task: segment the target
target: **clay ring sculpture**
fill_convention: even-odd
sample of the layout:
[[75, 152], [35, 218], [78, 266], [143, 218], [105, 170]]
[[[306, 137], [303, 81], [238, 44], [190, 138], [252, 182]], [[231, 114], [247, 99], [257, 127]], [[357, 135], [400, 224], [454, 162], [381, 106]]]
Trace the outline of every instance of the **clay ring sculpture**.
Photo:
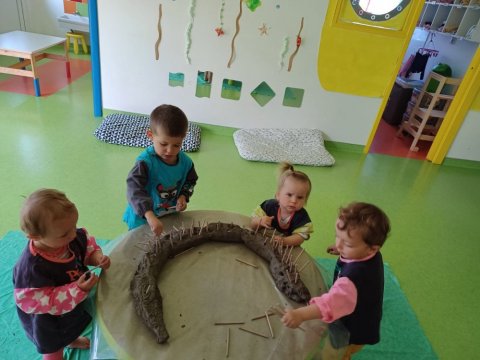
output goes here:
[[243, 228], [237, 225], [218, 222], [216, 223], [206, 223], [179, 229], [175, 228], [161, 237], [150, 241], [145, 253], [139, 263], [130, 285], [130, 289], [135, 310], [144, 323], [154, 334], [157, 342], [161, 344], [166, 343], [169, 337], [163, 318], [162, 297], [157, 285], [158, 277], [163, 267], [168, 260], [189, 249], [207, 242], [218, 242], [243, 243], [247, 247], [269, 263], [269, 269], [276, 286], [287, 297], [296, 302], [307, 302], [311, 296], [309, 291], [300, 278], [299, 273], [300, 271], [291, 256], [292, 248], [285, 247], [273, 240], [274, 236], [271, 232], [259, 231]]

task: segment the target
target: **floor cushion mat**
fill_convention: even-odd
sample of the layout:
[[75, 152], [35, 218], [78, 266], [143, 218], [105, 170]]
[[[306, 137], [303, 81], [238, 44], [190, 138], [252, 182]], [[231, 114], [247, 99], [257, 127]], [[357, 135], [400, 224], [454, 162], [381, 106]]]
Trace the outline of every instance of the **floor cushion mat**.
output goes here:
[[[124, 114], [118, 113], [113, 113], [106, 116], [100, 125], [94, 132], [94, 135], [100, 140], [108, 143], [136, 147], [147, 147], [152, 145], [152, 141], [146, 136], [146, 132], [149, 127], [149, 116], [143, 115]], [[193, 152], [199, 149], [201, 141], [201, 128], [196, 124], [189, 121], [187, 135], [183, 141], [181, 150], [187, 152]]]
[[235, 144], [241, 157], [247, 160], [255, 161], [274, 162], [278, 163], [284, 161], [294, 164], [317, 166], [334, 166], [335, 160], [331, 154], [325, 149], [324, 144], [323, 133], [317, 129], [251, 128], [249, 129], [242, 129], [235, 131], [233, 135]]

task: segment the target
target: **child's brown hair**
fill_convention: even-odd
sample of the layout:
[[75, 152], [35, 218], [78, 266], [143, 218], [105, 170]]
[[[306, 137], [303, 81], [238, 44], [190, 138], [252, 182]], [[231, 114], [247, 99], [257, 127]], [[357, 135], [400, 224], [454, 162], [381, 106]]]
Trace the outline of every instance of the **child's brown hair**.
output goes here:
[[158, 134], [159, 131], [164, 131], [167, 136], [174, 137], [180, 137], [184, 138], [186, 136], [188, 129], [188, 120], [184, 112], [179, 108], [173, 105], [164, 104], [155, 108], [152, 112], [150, 116], [150, 129], [154, 134]]
[[294, 170], [293, 165], [287, 162], [281, 162], [279, 168], [279, 172], [280, 174], [278, 179], [277, 188], [277, 193], [282, 188], [285, 182], [288, 177], [292, 177], [295, 179], [308, 184], [308, 190], [306, 195], [305, 204], [308, 199], [311, 189], [311, 182], [308, 176], [303, 172]]
[[65, 215], [78, 213], [76, 206], [69, 200], [63, 192], [53, 189], [39, 189], [27, 197], [20, 211], [20, 225], [22, 230], [27, 234], [31, 235], [44, 236], [48, 234], [48, 228], [52, 221], [63, 218]]
[[343, 226], [338, 228], [342, 231], [346, 229], [348, 233], [353, 230], [358, 231], [364, 242], [370, 246], [382, 246], [384, 243], [390, 231], [390, 222], [386, 214], [378, 207], [372, 204], [360, 202], [353, 202], [348, 205], [339, 209], [339, 219], [343, 222]]

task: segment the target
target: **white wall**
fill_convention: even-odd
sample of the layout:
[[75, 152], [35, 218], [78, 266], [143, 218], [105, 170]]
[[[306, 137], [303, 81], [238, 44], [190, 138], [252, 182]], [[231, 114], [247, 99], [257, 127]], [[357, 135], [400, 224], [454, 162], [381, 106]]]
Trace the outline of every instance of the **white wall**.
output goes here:
[[448, 158], [462, 159], [476, 161], [480, 161], [480, 143], [479, 139], [480, 131], [480, 112], [476, 111], [470, 111], [467, 115], [447, 155]]
[[56, 18], [64, 13], [63, 1], [57, 0], [22, 0], [25, 20], [26, 31], [38, 33], [55, 36], [65, 36], [65, 30], [61, 29]]
[[17, 30], [21, 30], [31, 32], [55, 36], [65, 36], [65, 30], [61, 29], [56, 18], [64, 13], [63, 1], [59, 0], [0, 0], [0, 33]]
[[[121, 0], [115, 2], [99, 1], [99, 23], [102, 81], [102, 94], [105, 108], [148, 114], [156, 106], [163, 103], [170, 103], [180, 106], [192, 121], [240, 128], [257, 127], [292, 127], [319, 128], [332, 140], [357, 144], [365, 144], [382, 99], [360, 97], [323, 91], [317, 78], [317, 58], [321, 29], [327, 6], [326, 1], [263, 1], [261, 6], [253, 13], [243, 5], [243, 12], [240, 22], [240, 31], [235, 42], [236, 56], [231, 68], [227, 68], [239, 5], [239, 1], [225, 1], [224, 18], [225, 36], [218, 37], [214, 31], [219, 24], [220, 0], [196, 1], [195, 15], [191, 36], [191, 64], [187, 63], [185, 57], [185, 30], [188, 24], [188, 8], [191, 0], [182, 0], [163, 2], [162, 30], [163, 36], [160, 46], [160, 58], [156, 62], [154, 54], [154, 45], [157, 38], [158, 1], [147, 0], [140, 2]], [[286, 35], [291, 39], [287, 58], [293, 51], [302, 16], [305, 20], [301, 36], [303, 41], [290, 72], [279, 67], [283, 40]], [[214, 71], [211, 98], [195, 98], [196, 76], [198, 70]], [[261, 81], [266, 81], [278, 96], [262, 108], [248, 95]], [[243, 81], [241, 99], [237, 101], [220, 98], [221, 86], [224, 77]], [[286, 86], [306, 89], [301, 109], [282, 106], [283, 95]], [[185, 74], [185, 87], [168, 87], [168, 72], [181, 72]], [[264, 22], [270, 28], [268, 36], [261, 36], [258, 29]]]
[[23, 30], [23, 17], [21, 13], [21, 5], [20, 0], [12, 0], [1, 0], [0, 7], [0, 33], [2, 33], [17, 30]]
[[[463, 77], [473, 57], [478, 46], [478, 43], [466, 40], [456, 39], [455, 38], [452, 44], [452, 37], [448, 35], [434, 34], [433, 43], [428, 39], [427, 43], [425, 43], [429, 32], [420, 28], [416, 28], [414, 32], [403, 61], [404, 62], [412, 55], [416, 53], [418, 49], [424, 46], [428, 48], [440, 51], [437, 57], [430, 57], [427, 63], [424, 79], [427, 77], [433, 67], [440, 63], [448, 64], [452, 69], [452, 77]], [[411, 74], [410, 78], [419, 79], [419, 73]]]

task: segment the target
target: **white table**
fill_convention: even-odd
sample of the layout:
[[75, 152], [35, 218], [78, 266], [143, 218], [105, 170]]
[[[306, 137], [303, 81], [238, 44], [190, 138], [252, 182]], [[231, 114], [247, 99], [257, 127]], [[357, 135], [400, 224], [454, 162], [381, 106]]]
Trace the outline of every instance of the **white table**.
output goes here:
[[[66, 61], [66, 69], [67, 77], [71, 77], [70, 69], [70, 65], [66, 43], [66, 38], [52, 36], [40, 34], [21, 31], [13, 31], [0, 34], [0, 55], [19, 58], [19, 62], [13, 64], [7, 67], [0, 67], [0, 73], [4, 73], [13, 75], [29, 77], [33, 78], [36, 97], [41, 95], [39, 77], [36, 62], [45, 58]], [[64, 56], [46, 53], [45, 50], [63, 43], [66, 52]], [[31, 66], [30, 70], [25, 67]]]

